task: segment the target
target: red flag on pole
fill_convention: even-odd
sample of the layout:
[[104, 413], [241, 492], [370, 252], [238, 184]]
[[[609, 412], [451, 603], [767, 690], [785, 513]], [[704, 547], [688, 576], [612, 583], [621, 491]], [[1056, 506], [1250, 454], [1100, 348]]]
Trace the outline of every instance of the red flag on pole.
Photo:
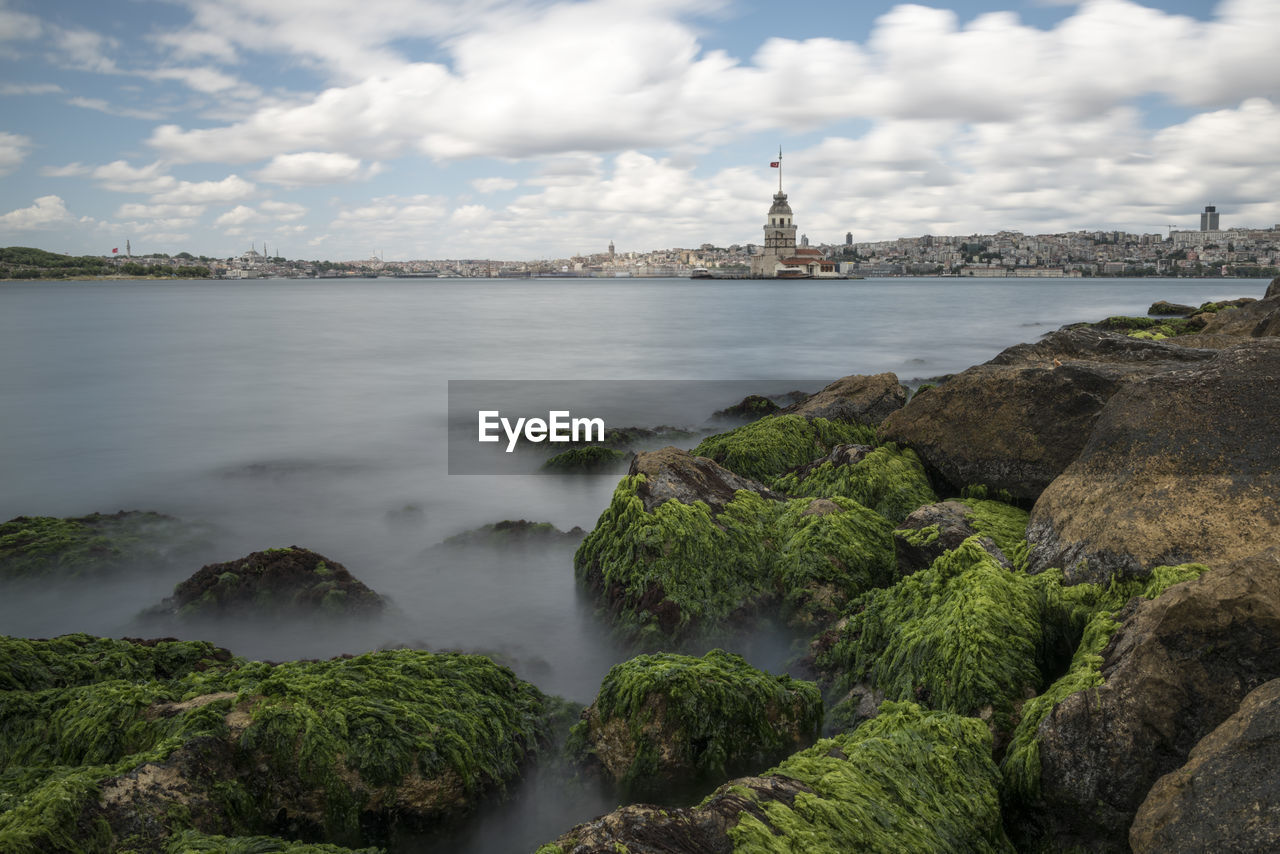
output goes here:
[[112, 251], [113, 255], [114, 254], [118, 253], [118, 248], [113, 248]]
[[773, 168], [780, 168], [780, 162], [778, 161], [774, 161], [770, 163], [770, 167]]

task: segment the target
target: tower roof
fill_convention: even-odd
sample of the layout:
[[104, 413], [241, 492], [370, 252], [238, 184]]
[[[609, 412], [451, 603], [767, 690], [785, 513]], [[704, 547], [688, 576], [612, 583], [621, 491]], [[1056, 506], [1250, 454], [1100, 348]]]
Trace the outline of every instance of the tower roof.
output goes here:
[[786, 193], [779, 192], [773, 195], [774, 200], [769, 212], [771, 214], [785, 214], [790, 215], [793, 213], [788, 203]]

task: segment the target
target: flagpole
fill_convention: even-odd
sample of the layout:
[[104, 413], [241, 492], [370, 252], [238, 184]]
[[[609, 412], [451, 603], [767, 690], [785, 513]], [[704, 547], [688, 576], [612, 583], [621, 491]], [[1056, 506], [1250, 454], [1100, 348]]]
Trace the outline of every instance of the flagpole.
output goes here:
[[779, 165], [779, 194], [783, 193], [782, 178], [782, 150], [780, 146], [779, 151], [778, 161]]

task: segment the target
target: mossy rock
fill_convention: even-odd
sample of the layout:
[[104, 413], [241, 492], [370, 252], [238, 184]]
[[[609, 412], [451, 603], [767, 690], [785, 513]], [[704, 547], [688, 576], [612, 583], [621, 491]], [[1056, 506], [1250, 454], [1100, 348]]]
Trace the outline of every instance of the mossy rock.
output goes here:
[[643, 643], [662, 644], [691, 637], [710, 635], [741, 624], [769, 604], [783, 603], [783, 616], [794, 624], [812, 628], [871, 585], [888, 581], [894, 566], [891, 525], [881, 517], [848, 498], [775, 500], [742, 488], [717, 512], [700, 500], [690, 504], [671, 498], [646, 510], [644, 494], [649, 475], [631, 475], [621, 481], [610, 504], [574, 556], [577, 577], [609, 614], [619, 632]]
[[11, 689], [0, 691], [0, 849], [7, 852], [161, 850], [182, 830], [235, 837], [278, 832], [283, 821], [291, 836], [343, 844], [361, 843], [360, 828], [368, 823], [422, 825], [464, 812], [484, 796], [515, 779], [529, 759], [546, 745], [562, 705], [485, 657], [400, 650], [337, 659], [274, 665], [225, 656], [206, 644], [171, 642], [144, 644], [80, 636], [41, 641], [0, 639], [0, 677]]
[[772, 483], [773, 488], [790, 496], [837, 497], [850, 498], [875, 511], [894, 523], [900, 522], [916, 508], [937, 500], [921, 461], [914, 452], [891, 443], [870, 450], [850, 463], [842, 463], [838, 460], [826, 461], [814, 466], [807, 466], [779, 477]]
[[313, 615], [343, 616], [377, 613], [384, 607], [383, 599], [357, 579], [341, 564], [304, 548], [291, 546], [256, 552], [238, 560], [204, 566], [176, 587], [173, 596], [145, 613], [146, 617], [174, 616], [183, 619], [261, 614], [288, 616]]
[[189, 830], [175, 835], [170, 841], [166, 849], [167, 854], [385, 854], [384, 849], [375, 847], [356, 849], [322, 843], [310, 843], [291, 841], [269, 836], [244, 836], [230, 837], [204, 834]]
[[715, 412], [712, 417], [717, 420], [754, 420], [778, 412], [782, 407], [772, 399], [764, 396], [752, 394], [747, 396], [738, 403]]
[[439, 546], [451, 548], [480, 546], [502, 548], [514, 546], [561, 545], [577, 543], [585, 536], [581, 528], [575, 527], [569, 531], [562, 531], [549, 522], [535, 522], [522, 520], [505, 520], [489, 524], [448, 537]]
[[904, 703], [885, 703], [879, 715], [853, 732], [820, 741], [759, 776], [740, 778], [724, 784], [695, 808], [665, 809], [644, 805], [628, 806], [577, 827], [541, 849], [539, 854], [576, 851], [659, 851], [683, 854], [730, 851], [742, 854], [835, 854], [852, 850], [870, 852], [1013, 852], [1001, 825], [997, 770], [991, 758], [991, 736], [980, 721]]
[[814, 741], [822, 722], [822, 699], [816, 683], [794, 681], [788, 676], [773, 676], [751, 666], [740, 656], [715, 649], [700, 658], [668, 653], [643, 655], [613, 667], [606, 676], [596, 699], [570, 734], [570, 746], [589, 767], [597, 768], [630, 797], [667, 797], [705, 780], [722, 780], [734, 773], [765, 765]]
[[208, 533], [205, 529], [159, 513], [134, 511], [122, 511], [114, 514], [95, 514], [74, 518], [20, 516], [0, 524], [0, 581], [81, 579], [171, 566], [209, 550]]
[[574, 448], [555, 455], [544, 462], [541, 468], [545, 471], [561, 473], [596, 474], [612, 471], [625, 460], [627, 455], [623, 451], [597, 446], [590, 446], [582, 448]]
[[855, 601], [833, 644], [818, 656], [817, 664], [839, 694], [864, 681], [882, 691], [889, 700], [911, 700], [936, 709], [965, 714], [995, 715], [997, 728], [1008, 728], [1017, 701], [1041, 686], [1039, 664], [1042, 633], [1043, 597], [1034, 578], [1002, 567], [984, 550], [977, 537], [972, 537], [940, 557], [929, 568], [906, 577], [890, 588], [871, 590]]
[[800, 414], [784, 414], [765, 418], [705, 439], [694, 449], [693, 454], [709, 458], [736, 474], [766, 483], [770, 482], [777, 476], [821, 457], [840, 444], [875, 444], [875, 429], [859, 423], [828, 420], [824, 418], [809, 419]]

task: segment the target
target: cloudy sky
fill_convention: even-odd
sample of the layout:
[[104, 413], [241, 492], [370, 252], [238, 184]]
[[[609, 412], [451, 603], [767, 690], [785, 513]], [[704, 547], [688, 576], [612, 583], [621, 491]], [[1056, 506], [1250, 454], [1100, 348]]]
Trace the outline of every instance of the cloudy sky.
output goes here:
[[926, 4], [839, 0], [264, 0], [0, 0], [0, 244], [101, 255], [131, 239], [134, 251], [234, 255], [256, 244], [296, 259], [549, 258], [602, 251], [612, 239], [620, 251], [758, 241], [778, 172], [768, 167], [782, 146], [786, 183], [800, 230], [816, 243], [919, 235], [1114, 229], [1163, 233], [1168, 224], [1195, 229], [1203, 205], [1217, 204], [1225, 227], [1280, 223], [1280, 1], [940, 0]]

